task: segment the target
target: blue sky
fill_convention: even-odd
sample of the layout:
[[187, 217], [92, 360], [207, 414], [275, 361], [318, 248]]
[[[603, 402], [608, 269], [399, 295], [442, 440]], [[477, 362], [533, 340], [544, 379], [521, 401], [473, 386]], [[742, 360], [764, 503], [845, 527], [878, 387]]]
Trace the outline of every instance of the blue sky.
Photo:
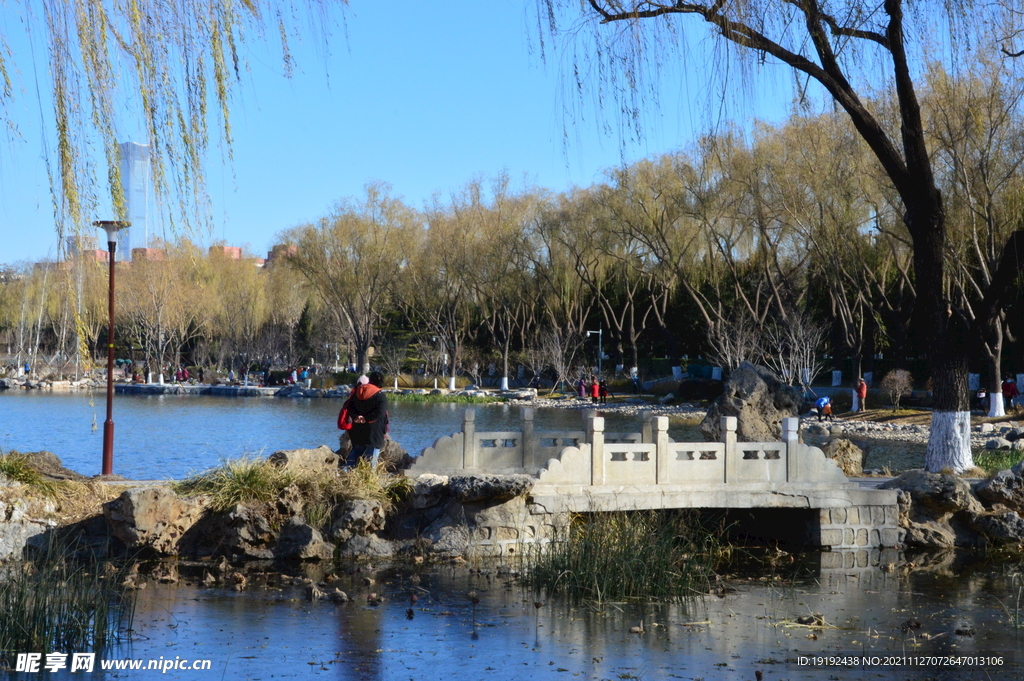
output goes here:
[[[234, 163], [226, 162], [218, 146], [212, 144], [207, 176], [213, 205], [213, 231], [198, 238], [205, 242], [222, 239], [233, 245], [248, 245], [255, 254], [264, 254], [280, 231], [325, 215], [340, 198], [360, 195], [368, 181], [388, 181], [397, 195], [419, 208], [437, 192], [443, 197], [471, 180], [507, 172], [516, 184], [530, 183], [556, 191], [599, 181], [605, 168], [682, 147], [710, 125], [700, 73], [666, 72], [660, 83], [661, 107], [647, 112], [646, 135], [641, 142], [623, 143], [617, 132], [614, 110], [604, 117], [592, 107], [577, 108], [572, 89], [563, 83], [562, 56], [542, 63], [527, 0], [449, 0], [441, 13], [434, 4], [401, 0], [389, 3], [352, 0], [344, 29], [334, 30], [330, 56], [316, 54], [314, 42], [294, 46], [298, 67], [292, 79], [283, 78], [280, 58], [271, 50], [248, 53], [248, 68], [233, 105]], [[0, 143], [0, 264], [56, 257], [56, 242], [31, 68], [15, 45], [22, 89], [9, 112], [22, 138]], [[758, 79], [758, 97], [729, 109], [743, 126], [756, 113], [775, 121], [783, 115], [788, 94], [785, 70], [768, 68]], [[17, 29], [9, 17], [3, 20], [7, 36]], [[144, 141], [126, 132], [125, 140]]]

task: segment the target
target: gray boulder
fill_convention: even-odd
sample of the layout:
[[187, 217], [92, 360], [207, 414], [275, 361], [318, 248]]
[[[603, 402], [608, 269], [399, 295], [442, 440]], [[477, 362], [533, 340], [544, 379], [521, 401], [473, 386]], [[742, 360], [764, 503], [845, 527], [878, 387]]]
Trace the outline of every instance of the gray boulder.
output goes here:
[[[415, 460], [401, 445], [389, 437], [385, 441], [385, 445], [380, 454], [380, 462], [384, 465], [385, 469], [392, 472], [409, 468]], [[347, 431], [341, 435], [337, 454], [342, 464], [346, 461], [352, 447]]]
[[991, 543], [997, 545], [1016, 545], [1024, 542], [1024, 520], [1014, 510], [1005, 513], [983, 514], [971, 514], [969, 520], [971, 528], [985, 537]]
[[336, 541], [344, 542], [355, 536], [365, 536], [383, 530], [385, 526], [385, 517], [381, 503], [372, 500], [354, 499], [340, 504], [335, 510], [334, 518], [329, 535]]
[[8, 454], [22, 457], [26, 460], [26, 464], [46, 478], [56, 480], [76, 480], [80, 481], [88, 479], [87, 477], [64, 467], [60, 458], [51, 452], [43, 450], [44, 451], [22, 453], [11, 450]]
[[188, 531], [180, 543], [182, 555], [198, 557], [217, 555], [228, 555], [248, 559], [269, 560], [275, 557], [272, 550], [277, 538], [265, 513], [262, 511], [238, 504], [230, 510], [207, 514]]
[[393, 556], [397, 552], [393, 543], [376, 535], [354, 536], [347, 541], [339, 545], [338, 554], [343, 557], [370, 557], [385, 558]]
[[103, 511], [112, 535], [121, 540], [128, 549], [146, 549], [162, 555], [178, 555], [180, 540], [203, 515], [206, 502], [202, 499], [182, 499], [170, 489], [165, 487], [135, 488], [124, 491], [118, 498], [103, 505]]
[[975, 487], [976, 495], [989, 507], [997, 504], [1018, 512], [1024, 512], [1024, 461], [1010, 469], [1001, 471], [990, 479], [978, 483]]
[[910, 522], [905, 528], [903, 543], [909, 547], [927, 548], [931, 549], [952, 548], [957, 545], [955, 532], [946, 524], [931, 520], [921, 522]]
[[25, 501], [16, 501], [7, 503], [0, 501], [0, 518], [5, 519], [0, 524], [0, 561], [23, 559], [26, 546], [41, 543], [47, 532], [56, 525], [55, 521], [35, 519], [28, 517], [29, 506]]
[[912, 520], [918, 520], [922, 517], [939, 520], [946, 520], [952, 514], [964, 511], [981, 514], [983, 506], [973, 494], [969, 484], [957, 476], [934, 473], [929, 473], [921, 469], [915, 469], [906, 472], [896, 478], [881, 485], [879, 489], [899, 489], [910, 493], [912, 507], [909, 515]]
[[423, 474], [414, 479], [411, 500], [411, 506], [415, 509], [423, 509], [435, 506], [449, 496], [448, 477], [431, 474]]
[[306, 449], [284, 450], [273, 453], [269, 458], [270, 463], [282, 468], [295, 471], [318, 472], [338, 469], [338, 455], [325, 444], [313, 449]]
[[535, 479], [531, 476], [519, 474], [510, 475], [486, 475], [452, 476], [449, 481], [449, 487], [453, 496], [459, 503], [466, 504], [486, 502], [496, 503], [514, 498], [525, 494], [532, 489]]
[[1012, 444], [1009, 440], [1002, 438], [993, 438], [985, 442], [985, 449], [992, 450], [1007, 450], [1012, 448]]
[[824, 447], [824, 455], [833, 460], [848, 477], [858, 477], [863, 475], [863, 451], [848, 439], [834, 439]]
[[721, 441], [723, 436], [720, 422], [722, 416], [734, 416], [738, 419], [737, 436], [739, 441], [753, 442], [778, 441], [781, 437], [781, 422], [783, 418], [797, 416], [803, 400], [802, 391], [798, 388], [784, 384], [769, 369], [744, 362], [730, 374], [722, 395], [713, 403], [700, 426], [703, 435], [707, 441]]
[[273, 551], [274, 556], [279, 559], [318, 560], [330, 560], [333, 556], [333, 547], [324, 540], [320, 532], [306, 523], [299, 517], [292, 517], [282, 528]]

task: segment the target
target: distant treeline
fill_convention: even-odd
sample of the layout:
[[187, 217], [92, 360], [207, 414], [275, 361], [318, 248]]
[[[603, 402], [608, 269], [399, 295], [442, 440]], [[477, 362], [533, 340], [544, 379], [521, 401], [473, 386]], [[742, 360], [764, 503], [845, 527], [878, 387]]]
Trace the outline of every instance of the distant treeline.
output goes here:
[[[282, 256], [261, 268], [252, 260], [209, 255], [185, 239], [165, 244], [163, 261], [137, 261], [117, 271], [117, 355], [162, 366], [179, 364], [239, 368], [247, 363], [374, 363], [392, 374], [403, 368], [481, 376], [493, 364], [500, 376], [521, 365], [558, 379], [597, 364], [597, 330], [601, 328], [606, 367], [643, 367], [647, 357], [698, 358], [729, 368], [746, 359], [765, 362], [795, 383], [834, 367], [853, 374], [895, 366], [913, 368], [919, 382], [922, 339], [915, 335], [913, 258], [898, 196], [844, 114], [796, 115], [778, 126], [761, 125], [748, 137], [732, 130], [702, 137], [687, 149], [609, 171], [602, 183], [558, 194], [512, 184], [507, 177], [469, 183], [459, 193], [418, 210], [393, 197], [385, 184], [369, 185], [363, 198], [343, 201], [315, 224], [302, 225], [280, 234]], [[949, 229], [947, 286], [960, 314], [972, 315], [1009, 234], [1020, 226], [1024, 196], [1020, 165], [1024, 160], [1023, 84], [991, 68], [956, 80], [934, 67], [920, 92]], [[106, 343], [106, 264], [72, 260], [51, 266], [7, 267], [0, 271], [0, 348], [11, 357], [99, 358]], [[974, 370], [998, 385], [1001, 373], [1024, 370], [1019, 353], [1005, 351], [1024, 330], [1020, 304], [1011, 303], [986, 342], [973, 351]], [[884, 97], [872, 105], [886, 116]]]

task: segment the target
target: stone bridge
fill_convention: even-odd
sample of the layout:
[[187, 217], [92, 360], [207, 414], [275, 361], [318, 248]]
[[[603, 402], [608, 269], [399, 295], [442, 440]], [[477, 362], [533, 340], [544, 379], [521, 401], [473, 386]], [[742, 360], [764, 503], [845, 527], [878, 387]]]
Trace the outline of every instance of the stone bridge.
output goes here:
[[[778, 515], [779, 521], [801, 523], [806, 544], [833, 549], [875, 549], [896, 547], [899, 541], [897, 491], [868, 488], [850, 479], [819, 449], [799, 442], [799, 418], [783, 419], [781, 442], [737, 442], [735, 417], [722, 417], [724, 442], [673, 442], [668, 435], [668, 419], [644, 412], [638, 432], [605, 432], [605, 421], [592, 410], [584, 412], [582, 431], [538, 432], [534, 430], [534, 410], [524, 407], [518, 431], [476, 432], [474, 409], [466, 409], [461, 432], [440, 438], [417, 459], [407, 475], [526, 474], [536, 479], [525, 505], [530, 515], [563, 517], [567, 512], [593, 512], [650, 509], [803, 509], [797, 516]], [[525, 517], [526, 536], [542, 540], [549, 533]], [[506, 527], [503, 536], [524, 534]], [[486, 531], [479, 538], [487, 544]]]

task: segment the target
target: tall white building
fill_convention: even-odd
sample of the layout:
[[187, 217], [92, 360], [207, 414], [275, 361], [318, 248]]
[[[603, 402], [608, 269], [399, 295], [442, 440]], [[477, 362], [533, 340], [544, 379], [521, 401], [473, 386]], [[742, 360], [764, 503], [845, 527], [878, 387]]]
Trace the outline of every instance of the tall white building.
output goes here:
[[127, 205], [127, 220], [131, 222], [131, 228], [118, 232], [117, 261], [130, 260], [132, 248], [149, 248], [148, 210], [151, 193], [151, 171], [149, 146], [132, 142], [120, 143], [121, 159], [120, 171], [123, 190]]

